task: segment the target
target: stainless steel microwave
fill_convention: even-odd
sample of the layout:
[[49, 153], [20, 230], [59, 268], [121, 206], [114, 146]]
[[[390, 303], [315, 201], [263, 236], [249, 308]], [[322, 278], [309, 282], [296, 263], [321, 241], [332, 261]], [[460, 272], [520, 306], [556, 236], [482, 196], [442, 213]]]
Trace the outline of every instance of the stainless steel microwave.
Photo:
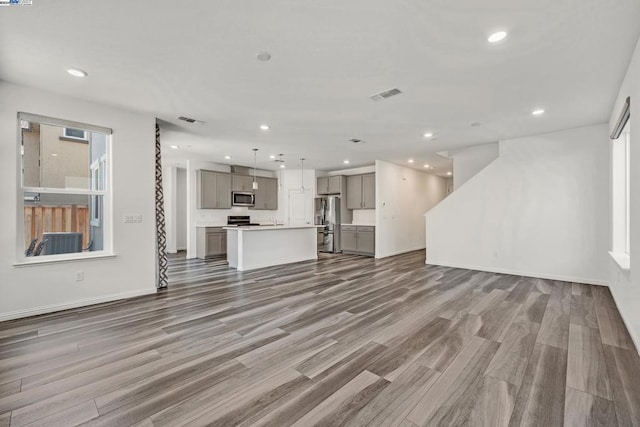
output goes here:
[[255, 196], [253, 192], [232, 192], [232, 206], [255, 206]]

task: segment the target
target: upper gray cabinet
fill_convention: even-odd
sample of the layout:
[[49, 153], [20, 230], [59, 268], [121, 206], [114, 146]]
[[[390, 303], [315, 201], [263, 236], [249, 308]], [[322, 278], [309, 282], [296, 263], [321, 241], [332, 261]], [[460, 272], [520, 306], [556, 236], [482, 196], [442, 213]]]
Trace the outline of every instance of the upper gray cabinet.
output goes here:
[[253, 191], [253, 177], [246, 175], [231, 175], [231, 191]]
[[375, 209], [375, 174], [366, 174], [364, 175], [353, 175], [347, 177], [347, 194], [346, 196], [348, 209]]
[[277, 179], [262, 177], [257, 177], [256, 180], [258, 184], [258, 188], [255, 192], [255, 205], [250, 209], [259, 210], [277, 210], [278, 206], [278, 183]]
[[367, 174], [362, 176], [362, 207], [365, 209], [375, 209], [376, 205], [375, 194], [375, 174]]
[[200, 209], [227, 209], [231, 208], [231, 176], [225, 173], [205, 170], [199, 170], [197, 175], [198, 181], [198, 194], [197, 207]]
[[337, 194], [341, 194], [342, 190], [342, 182], [343, 176], [336, 175], [336, 176], [321, 177], [317, 178], [317, 194], [320, 195]]

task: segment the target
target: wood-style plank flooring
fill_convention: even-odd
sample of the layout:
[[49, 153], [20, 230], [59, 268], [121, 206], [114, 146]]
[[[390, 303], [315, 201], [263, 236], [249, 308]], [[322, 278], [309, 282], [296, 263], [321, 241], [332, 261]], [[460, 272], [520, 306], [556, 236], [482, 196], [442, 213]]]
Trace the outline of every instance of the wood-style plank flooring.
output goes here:
[[240, 273], [228, 268], [223, 261], [171, 259], [169, 290], [158, 294], [0, 324], [0, 426], [72, 426], [76, 425], [145, 426], [211, 425], [226, 426], [463, 426], [625, 426], [640, 425], [640, 361], [607, 288], [425, 265], [423, 251], [380, 260], [355, 256], [321, 256], [321, 260]]

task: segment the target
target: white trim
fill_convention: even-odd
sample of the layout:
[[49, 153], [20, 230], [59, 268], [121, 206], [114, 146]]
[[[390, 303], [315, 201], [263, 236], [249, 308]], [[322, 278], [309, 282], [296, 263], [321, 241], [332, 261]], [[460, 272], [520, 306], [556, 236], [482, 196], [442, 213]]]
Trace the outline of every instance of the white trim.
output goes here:
[[628, 254], [624, 253], [619, 253], [611, 251], [608, 252], [610, 256], [616, 263], [619, 267], [621, 269], [625, 271], [630, 271], [630, 257]]
[[618, 302], [615, 291], [617, 289], [614, 287], [610, 287], [610, 292], [611, 294], [617, 309], [620, 315], [635, 346], [636, 351], [640, 356], [640, 337], [632, 332], [635, 332], [633, 328], [631, 328], [631, 323], [627, 321], [624, 311], [622, 308], [623, 306]]
[[419, 247], [411, 249], [405, 249], [398, 251], [386, 254], [383, 256], [376, 254], [375, 257], [377, 259], [383, 259], [389, 257], [395, 256], [421, 250], [425, 250], [426, 249], [423, 245], [423, 247]]
[[553, 280], [576, 283], [610, 287], [609, 284], [603, 281], [600, 281], [587, 278], [540, 273], [535, 273], [518, 271], [507, 269], [491, 268], [480, 266], [471, 266], [453, 263], [441, 262], [427, 259], [424, 264], [442, 266], [446, 267], [466, 269], [471, 270], [513, 275], [535, 278]]
[[22, 187], [22, 192], [36, 193], [59, 194], [82, 195], [106, 195], [106, 190], [94, 190], [83, 188], [57, 188], [35, 187]]
[[74, 121], [55, 118], [24, 112], [18, 112], [18, 124], [21, 120], [25, 120], [31, 122], [62, 127], [66, 127], [98, 133], [109, 135], [113, 133], [111, 128], [78, 122]]
[[25, 257], [22, 259], [13, 263], [13, 267], [24, 267], [55, 263], [64, 263], [87, 260], [108, 259], [116, 258], [116, 253], [109, 253], [105, 251], [94, 251], [92, 252], [87, 252], [71, 253], [55, 255], [50, 255], [34, 257]]
[[0, 322], [28, 317], [81, 307], [108, 302], [131, 298], [146, 295], [151, 295], [156, 293], [156, 288], [152, 289], [143, 289], [105, 296], [72, 301], [67, 303], [57, 304], [50, 305], [31, 309], [21, 310], [5, 313], [0, 313]]

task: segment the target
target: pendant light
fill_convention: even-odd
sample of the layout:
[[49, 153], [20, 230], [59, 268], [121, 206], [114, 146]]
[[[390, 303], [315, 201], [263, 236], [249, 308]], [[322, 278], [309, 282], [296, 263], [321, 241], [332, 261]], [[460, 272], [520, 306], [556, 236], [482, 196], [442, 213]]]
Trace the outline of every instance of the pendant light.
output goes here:
[[305, 158], [301, 158], [301, 190], [304, 191], [304, 162]]
[[284, 160], [282, 159], [283, 155], [284, 154], [279, 154], [279, 158], [278, 162], [280, 166], [279, 171], [279, 186], [281, 189], [283, 184], [282, 181], [282, 170], [284, 167]]
[[253, 177], [253, 181], [252, 186], [253, 190], [257, 190], [258, 188], [258, 183], [256, 179], [257, 159], [257, 153], [258, 149], [257, 148], [253, 148], [255, 149], [252, 149], [254, 153], [254, 164]]

